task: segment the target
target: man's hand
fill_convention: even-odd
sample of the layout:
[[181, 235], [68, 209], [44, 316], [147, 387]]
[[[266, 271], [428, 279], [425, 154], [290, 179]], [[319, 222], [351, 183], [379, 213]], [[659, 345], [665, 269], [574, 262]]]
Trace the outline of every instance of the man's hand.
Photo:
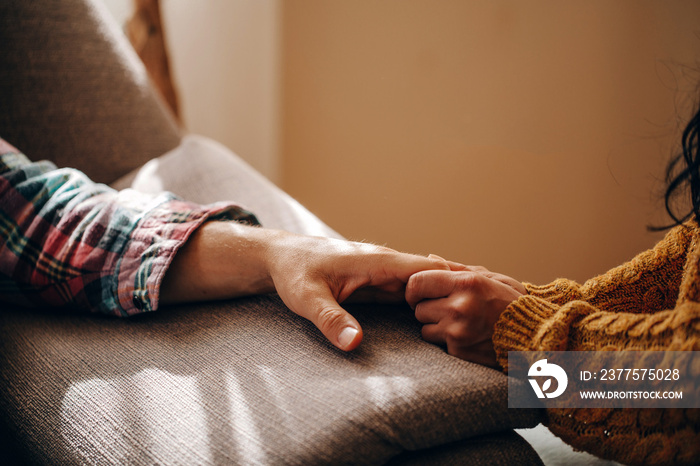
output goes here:
[[362, 339], [362, 330], [357, 321], [339, 305], [360, 289], [372, 288], [374, 298], [379, 294], [384, 300], [403, 301], [405, 285], [411, 275], [420, 270], [435, 269], [448, 269], [447, 263], [440, 259], [400, 253], [388, 248], [362, 243], [350, 242], [332, 239], [284, 234], [271, 243], [269, 269], [277, 292], [290, 309], [313, 322], [334, 345], [345, 350], [355, 349]]
[[526, 292], [524, 286], [519, 282], [507, 276], [490, 272], [480, 267], [470, 267], [464, 266], [462, 271], [450, 271], [438, 270], [419, 272], [410, 278], [406, 288], [406, 300], [415, 311], [416, 319], [423, 323], [422, 336], [427, 341], [446, 346], [448, 353], [466, 360], [493, 367], [498, 365], [492, 341], [495, 323], [509, 304]]
[[362, 338], [361, 325], [339, 305], [360, 289], [370, 289], [372, 296], [398, 301], [403, 299], [406, 282], [414, 273], [426, 270], [447, 270], [451, 267], [444, 259], [400, 253], [388, 248], [367, 244], [317, 237], [303, 236], [281, 231], [252, 227], [230, 222], [208, 222], [199, 228], [177, 254], [163, 281], [160, 300], [164, 303], [228, 298], [247, 295], [276, 292], [291, 310], [313, 322], [331, 342], [340, 349], [348, 351], [358, 347]]

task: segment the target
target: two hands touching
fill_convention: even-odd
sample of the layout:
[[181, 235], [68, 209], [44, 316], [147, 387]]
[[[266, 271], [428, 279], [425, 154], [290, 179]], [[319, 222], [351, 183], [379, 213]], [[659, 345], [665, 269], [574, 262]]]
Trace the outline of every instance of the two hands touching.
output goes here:
[[291, 310], [314, 323], [332, 344], [345, 351], [355, 349], [362, 340], [362, 327], [340, 304], [350, 298], [360, 301], [408, 302], [415, 311], [417, 319], [423, 324], [423, 338], [430, 342], [445, 345], [450, 354], [470, 361], [493, 366], [497, 365], [491, 341], [494, 324], [507, 305], [525, 292], [523, 285], [508, 277], [490, 272], [482, 268], [464, 266], [433, 255], [427, 257], [403, 253], [376, 245], [301, 235], [227, 222], [207, 222], [198, 229], [177, 255], [164, 277], [160, 291], [160, 303], [167, 303], [230, 298], [247, 295], [276, 292]]
[[514, 301], [527, 292], [523, 284], [512, 278], [501, 274], [491, 272], [483, 267], [472, 267], [452, 263], [451, 271], [439, 270], [421, 271], [411, 276], [406, 287], [406, 300], [414, 310], [417, 320], [423, 324], [422, 335], [425, 340], [446, 347], [448, 353], [459, 358], [492, 367], [498, 367], [492, 339], [495, 325], [503, 311]]

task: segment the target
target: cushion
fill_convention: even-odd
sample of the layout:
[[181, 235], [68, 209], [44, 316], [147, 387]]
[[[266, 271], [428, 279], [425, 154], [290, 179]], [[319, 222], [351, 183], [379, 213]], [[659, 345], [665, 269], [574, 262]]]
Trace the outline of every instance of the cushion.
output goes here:
[[177, 145], [180, 139], [179, 130], [150, 86], [145, 69], [132, 49], [101, 3], [82, 0], [41, 1], [3, 0], [0, 5], [0, 61], [3, 65], [0, 82], [0, 136], [21, 150], [33, 160], [50, 159], [60, 167], [67, 166], [80, 169], [97, 182], [110, 182]]
[[162, 191], [170, 191], [189, 201], [205, 204], [221, 201], [233, 201], [254, 212], [264, 227], [289, 231], [300, 234], [340, 238], [341, 236], [310, 212], [297, 201], [284, 192], [234, 153], [221, 144], [206, 137], [191, 134], [184, 137], [180, 145], [162, 156], [152, 160], [111, 184], [116, 189], [130, 188], [147, 193], [158, 193]]
[[[525, 441], [514, 431], [504, 431], [499, 433], [483, 435], [441, 446], [417, 451], [407, 451], [393, 458], [385, 464], [389, 466], [410, 466], [429, 465], [452, 466], [502, 466], [525, 465], [533, 466], [542, 464], [539, 458], [533, 455], [532, 451]], [[579, 464], [575, 462], [571, 463], [556, 463], [559, 464]]]
[[[350, 308], [366, 332], [360, 348], [347, 354], [332, 347], [311, 323], [289, 312], [276, 296], [261, 296], [225, 302], [174, 307], [130, 319], [7, 310], [0, 314], [0, 393], [0, 413], [32, 462], [138, 464], [282, 463], [287, 464], [380, 464], [406, 451], [422, 450], [516, 427], [532, 427], [541, 421], [540, 410], [507, 409], [507, 380], [503, 373], [449, 356], [440, 348], [420, 340], [420, 326], [408, 308], [356, 305]], [[525, 445], [525, 453], [537, 456]]]

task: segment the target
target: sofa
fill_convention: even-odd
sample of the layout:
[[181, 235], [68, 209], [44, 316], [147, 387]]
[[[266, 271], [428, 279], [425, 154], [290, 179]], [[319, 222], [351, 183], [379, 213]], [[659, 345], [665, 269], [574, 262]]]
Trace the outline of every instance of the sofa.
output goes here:
[[[478, 464], [542, 464], [536, 452], [513, 429], [537, 426], [543, 418], [542, 410], [507, 409], [507, 378], [501, 372], [448, 356], [443, 349], [420, 340], [420, 327], [406, 306], [354, 304], [348, 307], [364, 328], [365, 338], [359, 349], [346, 354], [332, 347], [312, 324], [290, 312], [275, 294], [226, 301], [163, 307], [156, 312], [125, 319], [53, 309], [21, 308], [0, 302], [0, 414], [3, 464]], [[152, 89], [143, 67], [99, 0], [4, 0], [0, 5], [0, 54], [4, 69], [0, 76], [0, 136], [19, 148], [32, 160], [50, 159], [59, 166], [78, 168], [95, 180], [118, 188], [148, 191], [167, 189], [196, 202], [211, 202], [221, 197], [235, 200], [254, 211], [266, 227], [286, 229], [300, 233], [340, 236], [222, 145], [203, 137], [182, 133]], [[222, 167], [217, 179], [208, 179], [203, 167]]]

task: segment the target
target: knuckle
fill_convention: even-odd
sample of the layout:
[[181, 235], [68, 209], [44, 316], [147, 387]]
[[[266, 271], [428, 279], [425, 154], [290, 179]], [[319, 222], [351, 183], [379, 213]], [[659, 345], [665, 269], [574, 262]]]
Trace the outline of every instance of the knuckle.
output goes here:
[[464, 345], [467, 340], [469, 339], [470, 335], [467, 327], [463, 325], [453, 325], [445, 330], [445, 336], [448, 346], [452, 346], [457, 347]]
[[445, 331], [446, 341], [451, 342], [458, 341], [463, 336], [463, 332], [462, 329], [456, 326], [453, 325], [448, 328]]
[[429, 320], [425, 317], [424, 308], [424, 302], [420, 302], [415, 305], [414, 315], [416, 319], [420, 322], [425, 323]]
[[473, 272], [463, 272], [459, 274], [458, 280], [461, 288], [472, 291], [477, 292], [483, 289], [488, 279], [482, 274], [477, 272]]
[[331, 307], [324, 307], [319, 312], [317, 316], [317, 324], [323, 333], [327, 333], [334, 329], [339, 329], [343, 324], [345, 320], [345, 312], [337, 308]]
[[417, 293], [420, 288], [423, 281], [423, 276], [419, 273], [410, 276], [406, 284], [406, 290], [407, 294], [412, 296]]
[[455, 297], [449, 301], [445, 308], [445, 312], [450, 320], [457, 322], [463, 322], [467, 321], [470, 315], [471, 307], [471, 301], [468, 296], [463, 295]]

